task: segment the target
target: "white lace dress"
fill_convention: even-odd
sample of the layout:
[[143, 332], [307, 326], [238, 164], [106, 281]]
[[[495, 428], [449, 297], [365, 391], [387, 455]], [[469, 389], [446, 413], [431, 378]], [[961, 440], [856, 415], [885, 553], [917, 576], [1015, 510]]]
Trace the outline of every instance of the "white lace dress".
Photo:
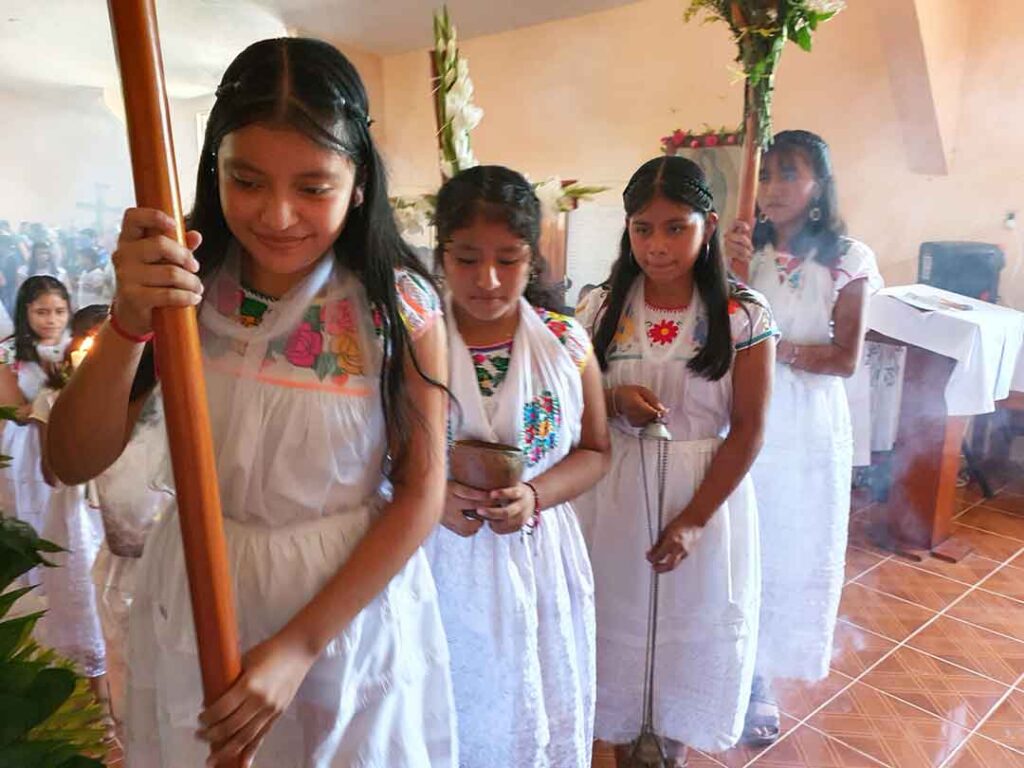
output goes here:
[[[47, 496], [42, 537], [68, 550], [53, 555], [49, 560], [59, 567], [38, 569], [47, 601], [47, 611], [37, 626], [37, 634], [41, 643], [56, 650], [76, 663], [85, 677], [95, 677], [106, 673], [106, 653], [95, 591], [91, 574], [103, 537], [103, 530], [99, 512], [86, 502], [84, 485], [68, 486], [58, 483]], [[48, 423], [51, 408], [59, 393], [45, 387], [37, 397], [33, 407], [32, 421]]]
[[[439, 526], [426, 546], [441, 598], [442, 615], [449, 640], [459, 725], [460, 764], [463, 768], [522, 767], [537, 768], [589, 768], [591, 762], [595, 675], [593, 579], [588, 555], [572, 504], [565, 503], [542, 510], [541, 523], [530, 537], [522, 533], [499, 535], [486, 526], [467, 539]], [[524, 479], [536, 478], [565, 458], [580, 440], [583, 405], [581, 369], [591, 348], [585, 331], [571, 318], [537, 310], [521, 299], [519, 326], [514, 338], [507, 375], [492, 397], [482, 398], [471, 354], [451, 320], [449, 324], [451, 387], [461, 408], [453, 410], [453, 438], [486, 440], [519, 446], [528, 459]]]
[[[654, 724], [658, 734], [711, 753], [727, 749], [739, 739], [753, 675], [760, 604], [760, 559], [757, 512], [752, 483], [745, 477], [727, 501], [713, 514], [694, 550], [670, 573], [660, 577], [654, 696]], [[650, 499], [657, 499], [656, 452], [648, 443], [641, 446], [635, 429], [621, 416], [611, 421], [613, 465], [599, 484], [576, 502], [594, 567], [597, 613], [597, 701], [595, 737], [613, 743], [630, 743], [638, 734], [641, 726], [651, 566], [644, 556], [652, 545], [645, 505], [644, 466]], [[687, 365], [707, 338], [707, 314], [697, 293], [679, 320], [655, 319], [644, 298], [643, 278], [638, 279], [627, 299], [617, 331], [608, 351], [604, 387], [634, 384], [649, 387], [669, 409], [667, 425], [672, 437], [666, 461], [665, 521], [683, 510], [699, 486], [728, 428], [732, 402], [732, 373], [711, 382], [691, 372]], [[769, 311], [763, 305], [730, 301], [730, 318], [735, 348], [744, 350], [777, 334]], [[593, 333], [608, 294], [604, 288], [589, 292], [576, 315]]]
[[[778, 362], [767, 422], [765, 444], [752, 470], [761, 519], [763, 590], [757, 672], [767, 678], [822, 679], [828, 675], [834, 629], [843, 582], [853, 459], [853, 439], [847, 395], [842, 378], [805, 372]], [[769, 247], [756, 253], [750, 268], [751, 285], [767, 297], [785, 340], [798, 344], [827, 344], [831, 339], [832, 312], [840, 290], [854, 280], [867, 279], [872, 292], [882, 285], [873, 252], [862, 243], [847, 240], [847, 250], [833, 270], [808, 258], [799, 264]]]
[[[378, 377], [382, 346], [362, 284], [329, 256], [281, 301], [264, 303], [239, 289], [237, 257], [232, 256], [208, 284], [200, 319], [204, 362], [227, 545], [243, 651], [272, 635], [302, 608], [347, 559], [386, 502], [381, 493], [386, 444]], [[271, 729], [255, 759], [256, 768], [421, 768], [456, 765], [455, 729], [447, 648], [434, 585], [424, 553], [420, 551], [327, 647], [309, 672], [291, 705]], [[168, 514], [157, 524], [147, 541], [130, 619], [128, 763], [145, 768], [192, 768], [203, 765], [209, 750], [193, 736], [203, 700], [177, 514]], [[436, 294], [404, 271], [395, 277], [410, 332], [420, 334], [441, 315]]]
[[[43, 532], [51, 490], [43, 478], [41, 468], [41, 450], [38, 425], [31, 423], [20, 424], [10, 421], [0, 422], [0, 454], [11, 457], [11, 466], [0, 470], [0, 509], [31, 525], [40, 536]], [[20, 391], [28, 403], [34, 403], [48, 380], [46, 372], [39, 363], [15, 360], [14, 338], [7, 338], [0, 345], [0, 364], [9, 365], [16, 374]], [[56, 363], [63, 359], [70, 338], [66, 337], [57, 345], [36, 345], [37, 353], [43, 362]], [[40, 585], [40, 569], [34, 569], [24, 576], [25, 583]], [[37, 589], [35, 594], [41, 595], [43, 589]]]

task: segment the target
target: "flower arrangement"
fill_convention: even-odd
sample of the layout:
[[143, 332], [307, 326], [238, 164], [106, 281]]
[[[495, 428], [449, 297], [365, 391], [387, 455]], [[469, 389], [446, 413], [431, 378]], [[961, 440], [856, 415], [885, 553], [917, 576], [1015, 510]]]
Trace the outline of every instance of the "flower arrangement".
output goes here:
[[457, 40], [457, 32], [444, 5], [440, 11], [435, 12], [433, 20], [435, 45], [433, 50], [435, 109], [439, 128], [440, 158], [442, 173], [445, 179], [452, 177], [462, 170], [476, 166], [478, 162], [471, 149], [470, 132], [481, 122], [484, 112], [473, 103], [474, 87], [469, 75], [468, 61], [460, 55]]
[[706, 125], [701, 132], [677, 129], [667, 136], [662, 137], [661, 142], [663, 154], [674, 155], [681, 149], [710, 148], [728, 146], [740, 146], [743, 141], [743, 128], [731, 129], [723, 127], [714, 130]]
[[805, 51], [810, 51], [812, 46], [812, 34], [821, 23], [830, 19], [845, 7], [843, 0], [691, 0], [684, 17], [688, 21], [701, 14], [707, 22], [721, 21], [727, 24], [738, 47], [737, 61], [741, 66], [747, 83], [744, 112], [745, 118], [756, 116], [756, 135], [752, 137], [760, 147], [766, 147], [770, 143], [772, 132], [771, 114], [774, 74], [786, 40], [792, 40]]

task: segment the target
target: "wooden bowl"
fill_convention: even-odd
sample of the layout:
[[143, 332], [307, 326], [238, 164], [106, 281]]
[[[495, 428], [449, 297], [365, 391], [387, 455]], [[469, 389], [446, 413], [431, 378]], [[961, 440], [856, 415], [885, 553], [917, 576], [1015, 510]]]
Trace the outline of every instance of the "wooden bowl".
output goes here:
[[525, 458], [521, 450], [512, 446], [478, 440], [461, 440], [455, 442], [450, 451], [450, 474], [452, 479], [461, 484], [481, 490], [493, 490], [515, 486], [521, 481], [525, 466]]

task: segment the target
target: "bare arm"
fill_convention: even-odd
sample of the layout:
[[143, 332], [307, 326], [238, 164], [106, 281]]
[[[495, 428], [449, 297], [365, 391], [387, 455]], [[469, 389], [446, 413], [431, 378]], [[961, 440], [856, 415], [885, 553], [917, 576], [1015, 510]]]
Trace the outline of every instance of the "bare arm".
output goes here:
[[831, 343], [822, 345], [796, 345], [782, 340], [779, 346], [779, 361], [798, 369], [818, 374], [839, 376], [845, 378], [853, 375], [861, 358], [867, 321], [867, 308], [869, 296], [867, 279], [861, 278], [850, 283], [841, 290], [833, 311], [833, 337]]
[[43, 448], [44, 459], [56, 477], [69, 485], [79, 484], [97, 476], [114, 463], [121, 454], [147, 398], [129, 402], [130, 391], [144, 346], [124, 340], [105, 323], [97, 335], [94, 346], [73, 375], [53, 407], [47, 439]]
[[[97, 476], [114, 462], [124, 449], [147, 397], [129, 403], [130, 392], [144, 347], [117, 334], [108, 321], [97, 335], [95, 345], [71, 379], [54, 406], [50, 421], [47, 460], [57, 477], [67, 484], [78, 484]], [[132, 334], [142, 337], [152, 329], [152, 309], [165, 306], [196, 306], [201, 298], [202, 286], [196, 274], [199, 266], [189, 250], [198, 247], [201, 239], [197, 232], [187, 232], [188, 249], [174, 241], [175, 223], [167, 214], [151, 209], [129, 209], [125, 214], [117, 249], [112, 258], [117, 270], [118, 291], [113, 304], [119, 323]]]
[[770, 400], [775, 351], [775, 341], [768, 340], [737, 353], [732, 371], [733, 393], [729, 433], [715, 454], [704, 478], [687, 507], [667, 525], [660, 539], [647, 557], [657, 572], [672, 571], [687, 554], [688, 531], [701, 529], [729, 497], [749, 471], [763, 444], [766, 411]]

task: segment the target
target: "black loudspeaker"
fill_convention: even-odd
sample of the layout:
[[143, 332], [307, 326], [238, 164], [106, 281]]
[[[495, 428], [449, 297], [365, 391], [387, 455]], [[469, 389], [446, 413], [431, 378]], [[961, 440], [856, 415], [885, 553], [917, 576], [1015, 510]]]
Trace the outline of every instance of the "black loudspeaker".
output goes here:
[[998, 299], [999, 275], [1005, 264], [1005, 258], [1000, 246], [978, 242], [947, 242], [925, 242], [920, 246], [918, 282], [984, 301], [995, 303]]

